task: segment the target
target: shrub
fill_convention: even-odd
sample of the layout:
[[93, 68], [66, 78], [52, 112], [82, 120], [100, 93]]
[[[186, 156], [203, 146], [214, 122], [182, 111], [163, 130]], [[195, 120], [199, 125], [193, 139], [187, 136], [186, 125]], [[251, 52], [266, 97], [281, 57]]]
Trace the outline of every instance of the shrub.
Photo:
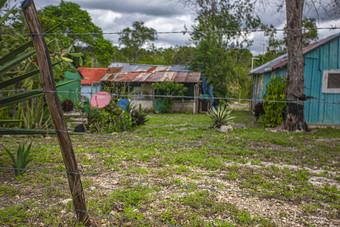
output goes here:
[[[178, 96], [183, 96], [185, 91], [188, 89], [182, 84], [171, 82], [159, 82], [157, 83], [153, 83], [152, 86], [155, 90], [155, 94], [157, 95]], [[159, 97], [161, 98], [156, 98], [156, 110], [160, 111], [162, 113], [168, 113], [172, 112], [173, 98], [169, 97]]]
[[61, 107], [64, 112], [68, 112], [73, 111], [74, 107], [74, 103], [69, 99], [65, 99], [61, 104]]
[[272, 78], [269, 82], [266, 87], [266, 91], [263, 97], [264, 100], [269, 100], [263, 102], [263, 108], [265, 113], [264, 114], [260, 116], [259, 120], [265, 124], [265, 126], [270, 127], [274, 127], [278, 126], [283, 122], [283, 118], [285, 110], [286, 104], [285, 102], [267, 102], [271, 100], [276, 101], [285, 101], [286, 83], [285, 79], [279, 77], [277, 78]]
[[10, 157], [12, 161], [12, 165], [14, 169], [15, 176], [19, 176], [23, 175], [26, 172], [25, 167], [30, 163], [28, 162], [32, 161], [32, 157], [30, 156], [29, 155], [31, 148], [31, 147], [32, 141], [27, 148], [28, 149], [25, 149], [25, 145], [19, 145], [17, 150], [16, 153], [16, 158], [7, 148], [3, 147], [6, 152]]
[[232, 111], [228, 109], [228, 106], [224, 105], [220, 105], [216, 108], [214, 107], [209, 110], [208, 114], [211, 119], [213, 123], [213, 127], [219, 128], [223, 125], [226, 125], [232, 122], [233, 117], [230, 116], [231, 112]]
[[254, 115], [256, 118], [256, 120], [258, 120], [260, 116], [264, 114], [265, 113], [264, 111], [262, 102], [257, 103], [254, 107], [254, 111], [253, 109]]
[[131, 109], [130, 113], [132, 120], [132, 126], [137, 126], [144, 125], [147, 121], [146, 114], [142, 109], [140, 104], [138, 110], [133, 107], [132, 106], [132, 111]]

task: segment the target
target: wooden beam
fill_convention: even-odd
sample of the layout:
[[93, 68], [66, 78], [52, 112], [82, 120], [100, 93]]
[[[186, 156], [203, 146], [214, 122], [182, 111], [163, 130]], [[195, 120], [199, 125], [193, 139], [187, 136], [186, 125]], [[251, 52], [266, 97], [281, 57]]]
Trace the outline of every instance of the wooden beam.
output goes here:
[[52, 118], [58, 139], [65, 166], [66, 167], [70, 190], [78, 220], [87, 226], [92, 225], [88, 214], [86, 210], [85, 196], [83, 190], [82, 184], [78, 169], [75, 155], [73, 150], [71, 141], [69, 136], [64, 118], [56, 91], [56, 89], [50, 57], [44, 36], [42, 34], [42, 28], [37, 13], [35, 5], [33, 0], [26, 0], [22, 3], [22, 7], [25, 18], [32, 36], [33, 43], [36, 50], [37, 59], [40, 71], [43, 89], [47, 92], [44, 93], [50, 114]]

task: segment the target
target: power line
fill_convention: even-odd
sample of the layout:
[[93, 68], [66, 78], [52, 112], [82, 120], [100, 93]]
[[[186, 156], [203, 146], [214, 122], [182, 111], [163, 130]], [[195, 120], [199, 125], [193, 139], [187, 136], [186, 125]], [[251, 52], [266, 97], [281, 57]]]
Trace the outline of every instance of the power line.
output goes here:
[[8, 134], [9, 131], [18, 133], [27, 134], [31, 134], [35, 132], [39, 132], [39, 134], [43, 133], [60, 132], [67, 132], [74, 135], [93, 136], [101, 138], [120, 140], [132, 141], [139, 142], [145, 142], [158, 143], [176, 145], [192, 147], [208, 148], [225, 149], [230, 149], [247, 150], [267, 152], [286, 153], [294, 153], [306, 155], [319, 155], [323, 156], [336, 157], [340, 156], [340, 155], [336, 154], [327, 153], [307, 152], [302, 151], [284, 150], [267, 149], [257, 148], [246, 147], [228, 146], [224, 146], [206, 145], [196, 144], [177, 142], [157, 140], [127, 138], [118, 136], [111, 136], [88, 133], [68, 132], [69, 131], [56, 130], [52, 129], [44, 130], [35, 129], [31, 130], [16, 128], [6, 128], [0, 127], [0, 134]]
[[[231, 30], [227, 29], [219, 30], [207, 30], [205, 31], [201, 30], [197, 31], [193, 30], [171, 31], [163, 31], [147, 32], [145, 33], [152, 34], [162, 35], [173, 34], [180, 34], [184, 35], [189, 34], [210, 34], [212, 33], [217, 34], [238, 33], [242, 33], [249, 32], [247, 33], [266, 32], [275, 31], [279, 32], [292, 31], [301, 31], [310, 30], [305, 28], [297, 29], [286, 29], [279, 28], [275, 29], [251, 29]], [[100, 33], [96, 32], [82, 33], [64, 32], [50, 33], [16, 33], [18, 34], [12, 33], [0, 33], [0, 36], [20, 36], [18, 35], [27, 36], [41, 35], [44, 36], [53, 36], [57, 35], [66, 36], [86, 36], [93, 35], [91, 36], [104, 35], [119, 35], [137, 33], [135, 32], [124, 32], [120, 31], [122, 32], [106, 32]], [[313, 29], [314, 30], [339, 30], [340, 28], [340, 27], [336, 26], [332, 26], [328, 27], [321, 27]]]
[[45, 171], [48, 172], [65, 173], [84, 176], [85, 177], [95, 177], [109, 179], [113, 179], [126, 180], [143, 183], [157, 184], [167, 186], [173, 186], [198, 190], [208, 190], [214, 192], [229, 192], [238, 194], [249, 195], [256, 195], [265, 197], [269, 197], [283, 200], [287, 200], [302, 201], [314, 203], [320, 203], [340, 205], [340, 203], [326, 201], [320, 200], [314, 200], [298, 197], [290, 197], [265, 193], [256, 192], [250, 191], [243, 191], [224, 189], [215, 188], [203, 186], [190, 185], [173, 183], [168, 183], [160, 181], [153, 181], [141, 179], [136, 179], [131, 177], [119, 176], [105, 176], [97, 174], [76, 173], [65, 170], [58, 170], [42, 169], [32, 168], [27, 169], [23, 168], [1, 167], [0, 168], [7, 171], [12, 170], [19, 170], [34, 171], [41, 172]]

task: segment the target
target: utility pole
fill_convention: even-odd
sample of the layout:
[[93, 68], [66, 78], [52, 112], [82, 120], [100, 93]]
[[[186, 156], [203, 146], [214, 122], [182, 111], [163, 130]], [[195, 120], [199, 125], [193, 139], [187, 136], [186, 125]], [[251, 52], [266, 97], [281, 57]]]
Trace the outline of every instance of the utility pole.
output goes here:
[[76, 159], [66, 125], [57, 94], [50, 57], [44, 36], [42, 34], [42, 30], [34, 2], [33, 0], [26, 0], [22, 3], [22, 7], [25, 19], [29, 27], [37, 57], [45, 97], [48, 107], [56, 132], [65, 166], [66, 167], [70, 190], [78, 220], [87, 226], [92, 224], [86, 209], [85, 197], [79, 172], [77, 165]]

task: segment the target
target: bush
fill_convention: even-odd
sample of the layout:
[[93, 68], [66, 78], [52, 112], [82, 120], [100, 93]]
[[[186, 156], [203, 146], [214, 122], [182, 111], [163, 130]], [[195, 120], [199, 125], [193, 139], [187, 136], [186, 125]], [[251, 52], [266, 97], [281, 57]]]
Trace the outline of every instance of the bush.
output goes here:
[[138, 110], [133, 107], [129, 107], [129, 109], [131, 108], [130, 114], [132, 119], [132, 126], [137, 126], [144, 125], [147, 121], [146, 114], [142, 109], [140, 104]]
[[61, 107], [64, 112], [68, 112], [73, 111], [74, 107], [74, 103], [69, 99], [65, 99], [61, 104]]
[[260, 116], [259, 120], [265, 124], [265, 126], [270, 127], [275, 127], [280, 125], [283, 121], [283, 119], [285, 111], [286, 103], [284, 102], [267, 102], [270, 101], [270, 100], [277, 101], [285, 101], [286, 83], [285, 79], [283, 79], [279, 77], [280, 78], [272, 78], [269, 82], [266, 87], [266, 92], [263, 97], [264, 100], [268, 100], [268, 101], [264, 101], [263, 104], [264, 114]]
[[220, 128], [222, 125], [226, 125], [231, 123], [233, 118], [235, 118], [230, 116], [231, 112], [232, 111], [228, 109], [228, 106], [224, 105], [220, 105], [216, 108], [214, 107], [209, 110], [208, 114], [211, 119], [213, 123], [213, 127]]
[[[155, 90], [155, 94], [158, 95], [179, 96], [183, 96], [185, 91], [188, 89], [182, 84], [171, 82], [159, 82], [157, 83], [153, 83], [152, 86]], [[156, 110], [162, 113], [168, 113], [172, 112], [173, 100], [173, 98], [169, 97], [159, 97], [161, 98], [156, 98]]]

